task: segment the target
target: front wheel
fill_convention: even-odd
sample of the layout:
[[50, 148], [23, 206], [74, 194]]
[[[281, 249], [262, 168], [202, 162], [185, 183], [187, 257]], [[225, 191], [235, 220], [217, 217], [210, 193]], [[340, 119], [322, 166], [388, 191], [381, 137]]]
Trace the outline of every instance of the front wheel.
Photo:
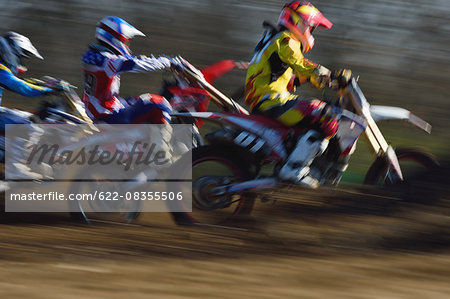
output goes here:
[[387, 159], [380, 157], [371, 165], [365, 177], [364, 183], [369, 185], [390, 186], [394, 186], [400, 188], [403, 197], [408, 200], [415, 201], [430, 200], [433, 196], [434, 190], [430, 190], [426, 185], [427, 176], [434, 172], [439, 168], [439, 164], [434, 156], [421, 149], [415, 148], [399, 148], [395, 150], [404, 178], [401, 182], [396, 176], [391, 174], [389, 162]]
[[188, 212], [189, 207], [182, 207], [187, 211], [172, 213], [175, 221], [179, 224], [222, 224], [229, 223], [238, 216], [251, 213], [254, 203], [254, 196], [249, 193], [216, 195], [211, 191], [216, 187], [248, 180], [252, 178], [247, 162], [231, 150], [227, 150], [218, 146], [202, 146], [193, 150], [192, 155], [192, 212]]
[[[136, 219], [139, 215], [139, 202], [129, 201], [122, 197], [118, 198], [117, 195], [123, 194], [122, 186], [126, 182], [116, 182], [108, 181], [108, 174], [95, 170], [90, 171], [82, 171], [81, 174], [86, 178], [81, 182], [72, 182], [69, 189], [70, 194], [86, 195], [85, 197], [69, 202], [70, 217], [77, 222], [86, 223], [90, 224], [92, 221], [109, 222], [130, 223]], [[93, 197], [99, 195], [95, 198]]]

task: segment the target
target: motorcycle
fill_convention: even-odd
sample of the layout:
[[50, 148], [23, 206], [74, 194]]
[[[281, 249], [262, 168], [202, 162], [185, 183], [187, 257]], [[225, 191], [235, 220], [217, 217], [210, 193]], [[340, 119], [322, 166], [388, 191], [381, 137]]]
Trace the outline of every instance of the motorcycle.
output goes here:
[[4, 107], [0, 107], [0, 167], [1, 177], [4, 178], [5, 149], [5, 126], [9, 124], [39, 124], [43, 123], [48, 124], [86, 124], [91, 126], [92, 122], [86, 114], [84, 110], [84, 106], [75, 91], [76, 87], [63, 80], [57, 79], [46, 76], [41, 79], [31, 78], [25, 81], [35, 85], [50, 87], [58, 91], [52, 100], [43, 101], [37, 110], [30, 112], [14, 109]]
[[[249, 215], [258, 195], [266, 202], [268, 189], [281, 198], [284, 190], [301, 190], [302, 188], [293, 184], [280, 181], [276, 175], [294, 147], [298, 138], [310, 128], [300, 127], [287, 127], [275, 120], [259, 115], [250, 115], [232, 107], [237, 107], [236, 103], [223, 95], [201, 77], [193, 66], [184, 60], [178, 73], [201, 86], [210, 93], [212, 98], [225, 108], [229, 108], [233, 113], [200, 112], [182, 113], [174, 113], [175, 117], [211, 121], [219, 124], [222, 128], [206, 134], [205, 138], [209, 144], [192, 149], [192, 190], [183, 190], [192, 193], [192, 206], [183, 207], [184, 212], [172, 213], [175, 222], [179, 224], [190, 224], [205, 223], [212, 224], [225, 223], [240, 215]], [[320, 188], [334, 188], [338, 186], [359, 138], [363, 135], [376, 158], [365, 176], [364, 184], [381, 185], [390, 185], [405, 181], [403, 165], [411, 162], [419, 167], [430, 168], [437, 167], [438, 163], [433, 156], [419, 149], [401, 148], [394, 148], [388, 143], [377, 125], [378, 120], [405, 120], [426, 132], [431, 133], [431, 125], [405, 109], [398, 107], [370, 105], [359, 86], [357, 78], [334, 77], [332, 83], [340, 97], [332, 105], [338, 107], [339, 128], [336, 134], [330, 141], [327, 149], [323, 154], [315, 158], [311, 167], [320, 170]], [[178, 208], [181, 203], [169, 202]]]
[[[201, 84], [176, 69], [172, 69], [171, 78], [163, 81], [159, 94], [168, 100], [172, 107], [172, 124], [192, 124], [192, 148], [204, 145], [203, 139], [199, 132], [203, 124], [201, 119], [190, 119], [177, 117], [174, 113], [193, 112], [207, 112], [211, 100], [223, 111], [235, 111], [239, 113], [249, 114], [243, 107], [228, 100], [227, 96], [220, 94], [221, 100], [215, 98], [219, 92], [215, 90], [213, 99], [208, 90], [203, 87], [204, 83], [212, 87], [212, 83], [225, 74], [234, 69], [246, 69], [249, 63], [230, 60], [222, 60], [198, 70], [193, 67], [190, 68], [195, 72], [195, 76], [201, 77], [203, 81]], [[102, 202], [98, 201], [87, 202], [79, 201], [72, 203], [71, 210], [71, 216], [74, 221], [90, 223], [93, 219], [98, 220], [131, 223], [140, 215], [140, 207], [133, 203], [126, 202], [125, 200], [120, 200], [112, 203], [108, 203], [109, 207], [104, 206]], [[87, 193], [94, 193], [94, 190], [115, 191], [119, 194], [124, 194], [128, 191], [138, 188], [147, 182], [148, 178], [142, 181], [142, 173], [145, 173], [146, 169], [137, 169], [135, 172], [135, 178], [129, 182], [125, 182], [115, 185], [113, 190], [101, 182], [108, 181], [108, 175], [99, 171], [89, 172], [82, 170], [84, 179], [93, 182], [81, 185], [76, 183], [70, 188], [70, 193], [80, 192]], [[95, 212], [100, 210], [107, 210], [116, 211], [120, 210], [123, 212]], [[189, 63], [179, 56], [176, 60], [187, 64]]]

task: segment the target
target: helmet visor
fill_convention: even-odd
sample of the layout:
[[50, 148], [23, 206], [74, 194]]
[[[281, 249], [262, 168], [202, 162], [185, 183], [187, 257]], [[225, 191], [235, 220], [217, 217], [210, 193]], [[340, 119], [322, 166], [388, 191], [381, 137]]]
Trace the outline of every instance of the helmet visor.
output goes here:
[[318, 9], [311, 5], [311, 6], [307, 5], [303, 5], [299, 7], [294, 11], [301, 17], [301, 18], [305, 24], [310, 26], [313, 27], [321, 27], [324, 29], [329, 29], [331, 28], [333, 24], [327, 19], [323, 16], [323, 15]]

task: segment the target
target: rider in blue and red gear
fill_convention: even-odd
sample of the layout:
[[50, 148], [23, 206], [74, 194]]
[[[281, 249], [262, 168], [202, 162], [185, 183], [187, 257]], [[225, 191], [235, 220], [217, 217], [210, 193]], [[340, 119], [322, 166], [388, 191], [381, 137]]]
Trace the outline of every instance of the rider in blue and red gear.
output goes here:
[[[15, 32], [8, 32], [0, 37], [0, 103], [3, 92], [3, 88], [27, 97], [39, 97], [54, 92], [52, 88], [31, 84], [16, 76], [20, 73], [25, 73], [27, 69], [22, 63], [23, 58], [36, 57], [43, 60], [43, 58], [28, 38]], [[29, 124], [29, 137], [26, 139], [15, 136], [7, 142], [10, 144], [9, 151], [9, 160], [6, 166], [6, 177], [9, 179], [43, 179], [42, 175], [31, 170], [24, 160], [28, 153], [30, 144], [39, 139], [42, 134], [42, 130], [33, 126], [30, 121], [24, 118], [23, 112], [16, 110], [3, 108], [0, 111], [0, 130], [4, 132], [6, 124]]]
[[120, 75], [127, 72], [142, 72], [162, 70], [170, 68], [171, 62], [167, 57], [159, 57], [133, 56], [129, 48], [129, 40], [135, 36], [145, 36], [144, 34], [122, 19], [117, 17], [104, 17], [97, 25], [95, 36], [97, 40], [97, 44], [92, 44], [82, 57], [84, 76], [84, 90], [83, 101], [86, 107], [86, 111], [90, 118], [97, 121], [120, 124], [133, 123], [168, 123], [170, 119], [171, 106], [163, 97], [149, 93], [138, 96], [123, 98], [119, 97]]
[[9, 32], [0, 37], [0, 104], [4, 88], [12, 91], [27, 97], [38, 97], [53, 92], [53, 89], [46, 87], [31, 84], [17, 77], [18, 74], [26, 72], [26, 69], [23, 65], [21, 60], [24, 58], [28, 58], [32, 56], [42, 59], [43, 58], [27, 37], [14, 32]]

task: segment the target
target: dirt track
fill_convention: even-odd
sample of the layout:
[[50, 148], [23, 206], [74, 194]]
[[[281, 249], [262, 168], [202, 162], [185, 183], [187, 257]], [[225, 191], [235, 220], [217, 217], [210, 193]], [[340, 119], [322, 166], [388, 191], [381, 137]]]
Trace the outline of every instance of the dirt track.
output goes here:
[[196, 227], [175, 227], [168, 214], [156, 213], [145, 214], [135, 225], [125, 225], [98, 223], [92, 226], [74, 224], [64, 215], [7, 214], [2, 217], [3, 224], [0, 233], [0, 298], [78, 298], [82, 297], [109, 298], [251, 298], [447, 298], [450, 293], [450, 196], [441, 194], [436, 202], [411, 203], [390, 199], [348, 194], [331, 198], [318, 198], [315, 203], [291, 203], [283, 202], [259, 204], [251, 217], [235, 224], [233, 228], [204, 226]]

